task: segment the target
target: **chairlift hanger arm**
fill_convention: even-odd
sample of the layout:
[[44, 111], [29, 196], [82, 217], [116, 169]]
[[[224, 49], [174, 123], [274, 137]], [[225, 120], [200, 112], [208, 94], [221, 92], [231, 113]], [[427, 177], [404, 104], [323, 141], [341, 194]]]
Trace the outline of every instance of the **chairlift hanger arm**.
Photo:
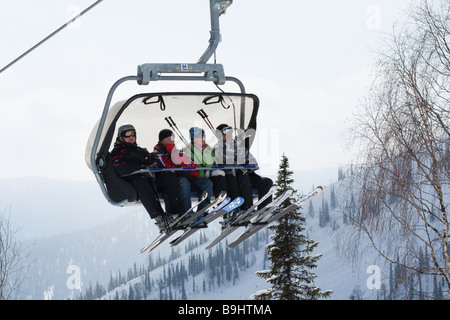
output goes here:
[[211, 57], [217, 48], [217, 47], [221, 40], [219, 18], [233, 2], [232, 0], [210, 0], [210, 8], [211, 28], [211, 32], [210, 30], [211, 37], [209, 41], [209, 45], [205, 52], [200, 58], [197, 63], [200, 64], [205, 64]]
[[221, 39], [219, 18], [233, 2], [232, 0], [210, 0], [211, 37], [209, 41], [209, 46], [197, 62], [193, 64], [182, 63], [168, 64], [145, 64], [138, 66], [138, 75], [143, 78], [137, 82], [146, 85], [151, 81], [162, 80], [196, 80], [198, 77], [187, 77], [185, 74], [182, 79], [180, 76], [162, 76], [163, 73], [180, 74], [202, 73], [205, 75], [199, 80], [211, 81], [218, 85], [223, 85], [226, 81], [224, 70], [222, 64], [207, 64], [207, 63], [216, 50]]

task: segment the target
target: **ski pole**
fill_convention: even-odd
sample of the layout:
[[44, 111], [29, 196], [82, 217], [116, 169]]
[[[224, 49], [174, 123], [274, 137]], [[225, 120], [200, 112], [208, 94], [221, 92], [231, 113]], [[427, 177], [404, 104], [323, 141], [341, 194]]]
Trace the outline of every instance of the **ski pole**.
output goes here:
[[[186, 148], [186, 150], [190, 150], [190, 146], [186, 139], [184, 137], [171, 117], [171, 116], [165, 118], [169, 125], [183, 142], [185, 144]], [[201, 164], [202, 162], [201, 160], [200, 162], [195, 152], [193, 152], [195, 159], [197, 162], [197, 163]]]
[[182, 134], [175, 123], [171, 117], [171, 116], [167, 117], [165, 119], [169, 125], [174, 131], [186, 146], [188, 149], [189, 147], [189, 145], [187, 141]]
[[209, 119], [208, 115], [206, 113], [203, 109], [201, 109], [196, 112], [202, 117], [202, 118], [205, 122], [209, 128], [217, 138], [219, 138], [216, 131], [214, 127]]

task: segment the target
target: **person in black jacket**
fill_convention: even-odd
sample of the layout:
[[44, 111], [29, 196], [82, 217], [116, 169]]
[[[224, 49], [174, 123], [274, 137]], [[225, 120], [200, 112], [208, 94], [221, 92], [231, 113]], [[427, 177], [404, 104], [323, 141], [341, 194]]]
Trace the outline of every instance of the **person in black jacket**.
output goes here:
[[[222, 165], [240, 165], [257, 164], [256, 159], [251, 154], [244, 141], [237, 141], [240, 139], [233, 139], [233, 128], [226, 124], [221, 124], [216, 128], [218, 136], [222, 136], [222, 143], [219, 142], [216, 148], [215, 153], [216, 162]], [[258, 198], [263, 197], [270, 189], [273, 185], [273, 181], [269, 178], [260, 176], [252, 170], [236, 170], [236, 177], [240, 193], [240, 194], [244, 199], [244, 204], [240, 207], [243, 209], [249, 208], [253, 205], [252, 188], [258, 189]], [[272, 201], [272, 196], [270, 196], [259, 205], [258, 209], [261, 209]]]
[[[150, 153], [144, 148], [139, 147], [136, 142], [136, 130], [131, 124], [119, 126], [118, 135], [111, 154], [114, 168], [116, 172], [135, 187], [139, 199], [153, 220], [154, 218], [160, 230], [164, 230], [166, 223], [179, 214], [180, 210], [178, 205], [180, 200], [177, 177], [171, 172], [167, 172], [159, 173], [156, 179], [148, 175], [140, 174], [127, 175], [142, 168], [147, 168], [153, 165], [155, 161]], [[162, 209], [156, 193], [158, 191], [164, 193], [164, 200], [166, 212]]]

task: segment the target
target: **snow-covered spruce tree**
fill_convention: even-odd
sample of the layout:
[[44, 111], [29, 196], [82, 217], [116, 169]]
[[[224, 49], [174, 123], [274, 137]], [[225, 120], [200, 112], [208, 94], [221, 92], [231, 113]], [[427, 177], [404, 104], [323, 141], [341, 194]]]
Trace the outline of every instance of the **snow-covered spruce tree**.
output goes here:
[[[329, 297], [332, 291], [321, 291], [321, 289], [314, 285], [314, 280], [317, 275], [310, 271], [317, 267], [317, 262], [321, 255], [311, 255], [314, 249], [319, 243], [306, 238], [302, 232], [305, 230], [303, 226], [305, 219], [299, 210], [295, 210], [278, 220], [278, 223], [269, 227], [276, 232], [272, 235], [273, 242], [267, 245], [268, 254], [271, 265], [269, 270], [257, 272], [257, 275], [265, 279], [272, 286], [268, 289], [259, 291], [252, 296], [253, 299], [260, 300], [314, 300]], [[289, 162], [287, 157], [283, 154], [278, 173], [276, 198], [289, 189], [293, 189], [292, 185], [294, 181], [292, 177], [293, 172], [289, 168]], [[286, 208], [295, 202], [296, 190], [293, 195], [282, 204], [282, 209]]]

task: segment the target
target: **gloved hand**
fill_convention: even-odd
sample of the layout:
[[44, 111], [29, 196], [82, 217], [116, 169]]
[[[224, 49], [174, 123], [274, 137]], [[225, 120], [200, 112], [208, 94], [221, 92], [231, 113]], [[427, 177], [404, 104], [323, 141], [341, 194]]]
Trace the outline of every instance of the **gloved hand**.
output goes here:
[[150, 157], [148, 153], [140, 151], [141, 150], [132, 150], [134, 151], [129, 151], [125, 154], [124, 155], [127, 162], [130, 162], [140, 164], [144, 164], [142, 165], [148, 164], [146, 165], [150, 164], [150, 160], [149, 162]]

